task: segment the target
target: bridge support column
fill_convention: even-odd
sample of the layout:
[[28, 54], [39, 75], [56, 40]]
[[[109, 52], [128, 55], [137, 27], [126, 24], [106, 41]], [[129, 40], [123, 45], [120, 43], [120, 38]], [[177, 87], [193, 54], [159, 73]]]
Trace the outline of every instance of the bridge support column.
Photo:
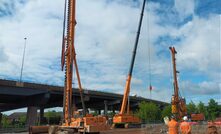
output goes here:
[[40, 108], [40, 116], [39, 120], [40, 118], [39, 123], [42, 125], [44, 122], [44, 108]]
[[36, 107], [34, 107], [30, 106], [29, 108], [28, 106], [27, 113], [27, 117], [26, 126], [28, 127], [34, 125], [36, 125], [37, 121], [37, 112], [38, 108]]
[[104, 102], [104, 115], [107, 115], [108, 111], [108, 105], [106, 99]]
[[98, 115], [101, 115], [101, 110], [99, 110], [101, 109], [97, 110]]
[[2, 113], [0, 113], [0, 128], [2, 128]]
[[113, 113], [115, 114], [115, 109], [113, 105], [112, 106], [111, 104], [110, 109], [112, 112]]

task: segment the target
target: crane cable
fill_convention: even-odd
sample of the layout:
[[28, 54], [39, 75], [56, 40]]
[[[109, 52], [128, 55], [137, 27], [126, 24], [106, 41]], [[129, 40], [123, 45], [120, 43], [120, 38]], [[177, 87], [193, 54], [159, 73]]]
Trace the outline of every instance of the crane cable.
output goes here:
[[150, 24], [149, 23], [150, 17], [148, 9], [148, 4], [147, 7], [147, 32], [148, 32], [147, 36], [148, 34], [147, 38], [148, 42], [147, 40], [148, 44], [148, 61], [149, 59], [148, 63], [149, 75], [149, 84], [150, 98], [151, 98], [152, 85], [151, 82], [151, 73], [152, 75], [151, 70], [151, 56], [150, 51], [151, 53], [150, 48], [150, 37], [149, 39], [150, 33], [150, 25], [149, 27]]

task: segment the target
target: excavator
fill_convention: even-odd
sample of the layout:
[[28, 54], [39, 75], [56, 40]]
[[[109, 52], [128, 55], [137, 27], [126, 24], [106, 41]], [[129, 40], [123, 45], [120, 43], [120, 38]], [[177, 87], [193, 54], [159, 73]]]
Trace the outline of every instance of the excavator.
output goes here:
[[169, 47], [169, 48], [171, 52], [172, 58], [173, 71], [173, 75], [174, 81], [173, 79], [174, 91], [174, 95], [173, 93], [171, 102], [172, 106], [172, 114], [175, 116], [176, 120], [181, 120], [183, 116], [186, 116], [187, 114], [186, 102], [184, 97], [179, 96], [179, 90], [177, 77], [177, 73], [179, 73], [176, 68], [176, 61], [175, 54], [177, 54], [176, 49], [175, 51], [175, 47]]
[[[130, 87], [131, 83], [133, 69], [135, 60], [138, 43], [139, 39], [140, 33], [143, 17], [145, 6], [146, 0], [144, 0], [142, 6], [141, 14], [139, 22], [138, 30], [137, 33], [134, 47], [133, 52], [132, 58], [129, 71], [127, 78], [126, 85], [124, 91], [124, 93], [122, 102], [120, 112], [113, 117], [113, 123], [112, 127], [122, 127], [127, 128], [132, 127], [136, 126], [135, 127], [139, 126], [141, 122], [139, 118], [130, 113], [129, 99], [128, 99], [130, 91]], [[127, 112], [126, 110], [127, 107]]]

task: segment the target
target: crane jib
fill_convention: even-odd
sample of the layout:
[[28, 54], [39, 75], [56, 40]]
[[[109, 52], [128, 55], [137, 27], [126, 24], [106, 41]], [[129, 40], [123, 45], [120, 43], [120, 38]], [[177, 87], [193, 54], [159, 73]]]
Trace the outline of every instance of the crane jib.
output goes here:
[[122, 103], [120, 111], [120, 114], [124, 114], [125, 112], [126, 107], [127, 105], [129, 110], [129, 107], [128, 98], [130, 91], [130, 84], [131, 82], [133, 69], [136, 55], [137, 48], [139, 40], [140, 33], [142, 24], [143, 17], [145, 6], [146, 0], [144, 0], [142, 6], [141, 14], [140, 16], [138, 28], [136, 37], [133, 51], [131, 62], [127, 78], [126, 85], [124, 90], [124, 94]]
[[133, 51], [131, 63], [128, 75], [132, 76], [133, 69], [136, 55], [137, 48], [139, 40], [140, 34], [142, 23], [144, 12], [146, 0], [143, 1], [142, 9], [139, 22], [137, 33], [135, 41], [135, 43]]

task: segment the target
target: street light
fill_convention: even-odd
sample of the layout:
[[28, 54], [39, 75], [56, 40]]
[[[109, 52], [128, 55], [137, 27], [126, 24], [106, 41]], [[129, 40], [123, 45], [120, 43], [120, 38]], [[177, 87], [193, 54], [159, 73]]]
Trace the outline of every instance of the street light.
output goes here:
[[22, 80], [22, 76], [24, 63], [25, 53], [26, 46], [26, 42], [27, 38], [25, 36], [24, 41], [25, 41], [24, 44], [23, 56], [22, 61], [21, 71], [20, 76], [20, 83]]

